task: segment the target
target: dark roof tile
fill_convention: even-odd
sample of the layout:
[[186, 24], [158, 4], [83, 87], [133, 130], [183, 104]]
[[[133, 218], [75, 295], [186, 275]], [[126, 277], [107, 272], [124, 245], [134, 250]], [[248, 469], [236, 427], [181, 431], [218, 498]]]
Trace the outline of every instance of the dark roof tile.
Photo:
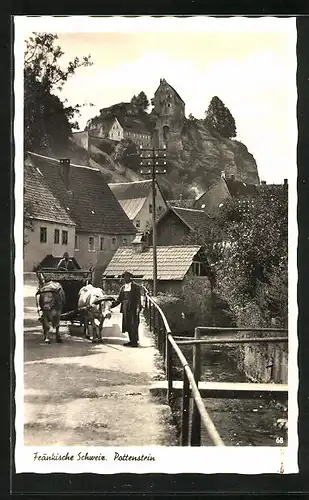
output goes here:
[[75, 225], [75, 222], [71, 219], [69, 211], [61, 205], [57, 198], [53, 194], [46, 183], [43, 175], [39, 168], [29, 165], [25, 165], [24, 174], [24, 201], [31, 206], [31, 216], [37, 219], [44, 220], [61, 224]]
[[38, 155], [33, 153], [29, 153], [31, 163], [39, 169], [43, 175], [45, 185], [62, 207], [69, 211], [71, 219], [75, 222], [77, 231], [110, 234], [136, 234], [136, 229], [125, 213], [112, 192], [99, 170], [70, 164], [70, 190], [66, 189], [63, 178], [61, 174], [62, 170], [59, 160]]

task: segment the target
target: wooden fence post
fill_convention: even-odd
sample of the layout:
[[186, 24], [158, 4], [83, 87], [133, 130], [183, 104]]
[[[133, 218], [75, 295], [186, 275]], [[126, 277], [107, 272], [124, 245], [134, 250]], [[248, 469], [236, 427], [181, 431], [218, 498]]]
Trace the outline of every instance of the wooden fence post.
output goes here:
[[156, 340], [158, 346], [158, 338], [156, 332], [156, 313], [157, 311], [155, 306], [153, 305], [152, 304], [152, 309], [153, 313], [152, 320], [153, 330]]
[[[191, 446], [201, 446], [201, 421], [199, 412], [196, 404], [193, 399], [192, 423], [191, 428]], [[198, 386], [200, 380], [201, 374], [201, 361], [200, 350], [201, 348], [199, 344], [195, 344], [193, 348], [193, 372], [194, 376], [197, 386]], [[200, 331], [198, 327], [195, 330], [195, 340], [200, 340]]]
[[165, 363], [166, 357], [166, 350], [167, 334], [165, 328], [165, 326], [163, 320], [160, 315], [161, 321], [161, 334], [162, 348], [162, 352], [164, 361]]
[[189, 416], [190, 394], [190, 390], [189, 381], [185, 369], [183, 369], [183, 381], [182, 404], [182, 414], [181, 437], [181, 446], [188, 446], [189, 438]]
[[162, 354], [163, 356], [162, 339], [162, 333], [161, 331], [162, 323], [160, 314], [158, 312], [157, 319], [157, 328], [158, 344], [158, 348], [161, 356]]
[[172, 402], [173, 386], [172, 361], [172, 347], [170, 343], [167, 334], [166, 343], [166, 373], [168, 385], [167, 396], [167, 401], [170, 406]]
[[151, 332], [152, 330], [152, 303], [149, 299], [149, 328]]

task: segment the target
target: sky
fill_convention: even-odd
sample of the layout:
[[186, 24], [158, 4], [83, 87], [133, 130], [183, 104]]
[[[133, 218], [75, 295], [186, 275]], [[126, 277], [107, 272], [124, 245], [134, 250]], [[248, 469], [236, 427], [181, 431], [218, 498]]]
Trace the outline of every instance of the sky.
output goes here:
[[[211, 18], [211, 26], [200, 19], [198, 24], [187, 27], [184, 19], [174, 19], [175, 23], [164, 26], [162, 20], [153, 18], [148, 26], [138, 24], [139, 19], [131, 19], [129, 24], [106, 22], [92, 26], [62, 25], [60, 30], [49, 29], [59, 35], [58, 42], [65, 54], [61, 59], [64, 65], [76, 56], [91, 55], [93, 66], [79, 69], [63, 88], [60, 98], [66, 98], [69, 104], [93, 103], [94, 107], [84, 106], [79, 122], [82, 130], [87, 120], [97, 114], [100, 109], [122, 101], [130, 101], [133, 95], [143, 90], [150, 100], [159, 84], [161, 78], [165, 78], [177, 91], [185, 102], [186, 117], [191, 113], [198, 118], [203, 118], [211, 98], [216, 95], [224, 102], [235, 118], [237, 129], [237, 139], [243, 142], [256, 159], [261, 180], [280, 183], [290, 175], [291, 170], [296, 169], [296, 143], [297, 139], [296, 118], [296, 36], [295, 21], [291, 19], [268, 18], [268, 24], [262, 19], [239, 18], [239, 25], [232, 19]], [[46, 27], [55, 28], [46, 24], [32, 26], [37, 31], [48, 31]]]

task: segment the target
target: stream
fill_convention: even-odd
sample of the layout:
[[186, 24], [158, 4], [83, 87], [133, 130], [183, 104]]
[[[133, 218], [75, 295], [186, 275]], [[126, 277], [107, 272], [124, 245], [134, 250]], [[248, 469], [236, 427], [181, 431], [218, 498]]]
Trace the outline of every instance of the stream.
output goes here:
[[[287, 445], [287, 431], [279, 428], [275, 425], [278, 419], [287, 418], [287, 412], [283, 405], [263, 398], [257, 399], [210, 399], [204, 399], [205, 407], [225, 444], [229, 446], [282, 446]], [[236, 365], [223, 350], [224, 346], [216, 347], [203, 345], [201, 349], [202, 368], [201, 381], [230, 382], [249, 382], [244, 375], [239, 372]], [[182, 346], [183, 353], [192, 368], [192, 347]], [[202, 425], [202, 445], [211, 445], [212, 443]], [[176, 406], [180, 409], [181, 405], [181, 398]]]

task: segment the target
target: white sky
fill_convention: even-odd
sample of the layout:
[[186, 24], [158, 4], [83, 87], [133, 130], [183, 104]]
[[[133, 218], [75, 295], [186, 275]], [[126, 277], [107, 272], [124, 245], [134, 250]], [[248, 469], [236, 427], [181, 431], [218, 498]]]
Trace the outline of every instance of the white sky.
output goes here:
[[82, 109], [82, 116], [79, 122], [82, 130], [88, 118], [98, 113], [100, 109], [121, 101], [127, 101], [142, 90], [151, 98], [163, 77], [175, 88], [186, 103], [186, 117], [191, 113], [198, 118], [202, 118], [211, 98], [216, 95], [227, 105], [235, 119], [238, 133], [237, 138], [245, 144], [256, 159], [260, 177], [268, 182], [283, 182], [283, 178], [289, 178], [290, 171], [296, 169], [296, 144], [297, 140], [296, 117], [296, 31], [294, 19], [267, 18], [253, 19], [242, 18], [224, 19], [214, 18], [166, 19], [145, 18], [129, 19], [121, 18], [91, 19], [95, 23], [67, 22], [75, 18], [60, 19], [42, 22], [48, 18], [28, 18], [27, 33], [31, 30], [57, 32], [59, 36], [59, 44], [65, 53], [63, 63], [78, 56], [91, 54], [94, 66], [79, 69], [63, 88], [62, 96], [71, 104], [90, 102], [96, 106]]

